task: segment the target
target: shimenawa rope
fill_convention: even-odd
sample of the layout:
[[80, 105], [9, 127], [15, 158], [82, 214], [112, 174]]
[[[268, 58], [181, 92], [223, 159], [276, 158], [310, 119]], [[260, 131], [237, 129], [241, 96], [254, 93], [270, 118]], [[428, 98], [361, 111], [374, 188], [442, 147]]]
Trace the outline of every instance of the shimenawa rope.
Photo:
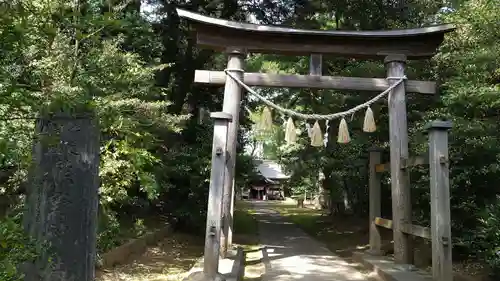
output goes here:
[[272, 102], [260, 95], [243, 82], [230, 71], [244, 72], [240, 69], [235, 69], [229, 68], [224, 70], [225, 73], [241, 86], [264, 103], [270, 107], [275, 109], [287, 115], [307, 120], [332, 120], [340, 117], [344, 117], [355, 113], [360, 110], [368, 107], [382, 98], [387, 94], [393, 89], [400, 84], [407, 78], [406, 76], [400, 77], [387, 77], [386, 80], [392, 80], [399, 79], [391, 85], [384, 91], [378, 95], [364, 103], [356, 106], [346, 111], [323, 115], [321, 114], [305, 114], [301, 113], [288, 109], [282, 107]]
[[[328, 138], [328, 133], [329, 121], [341, 117], [343, 117], [339, 125], [339, 132], [337, 142], [342, 143], [346, 143], [350, 142], [350, 136], [345, 116], [352, 115], [362, 109], [367, 108], [364, 120], [363, 131], [368, 132], [374, 132], [376, 127], [372, 111], [370, 105], [376, 102], [405, 80], [407, 76], [399, 77], [387, 77], [388, 80], [397, 80], [384, 91], [378, 95], [364, 103], [356, 106], [346, 111], [326, 115], [318, 114], [305, 114], [281, 107], [265, 98], [252, 89], [230, 71], [243, 73], [243, 69], [232, 69], [228, 68], [223, 71], [238, 84], [267, 105], [263, 110], [260, 124], [263, 129], [272, 128], [272, 116], [269, 108], [274, 108], [283, 115], [288, 115], [290, 119], [284, 124], [285, 130], [285, 139], [287, 143], [294, 143], [296, 139], [296, 131], [292, 117], [308, 120], [312, 119], [316, 121], [312, 129], [308, 133], [311, 140], [311, 145], [316, 147], [326, 145]], [[318, 120], [326, 120], [327, 133], [323, 136]]]

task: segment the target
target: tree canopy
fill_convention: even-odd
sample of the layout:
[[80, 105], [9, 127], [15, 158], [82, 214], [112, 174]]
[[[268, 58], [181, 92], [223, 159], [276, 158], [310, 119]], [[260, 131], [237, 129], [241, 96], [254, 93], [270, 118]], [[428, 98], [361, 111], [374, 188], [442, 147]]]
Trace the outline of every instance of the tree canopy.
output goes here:
[[[407, 63], [407, 76], [413, 79], [439, 81], [439, 94], [435, 97], [408, 95], [408, 118], [411, 155], [425, 151], [424, 123], [437, 118], [451, 119], [453, 123], [450, 140], [453, 236], [460, 254], [487, 261], [496, 272], [500, 271], [500, 201], [495, 183], [500, 177], [499, 122], [500, 94], [500, 6], [494, 0], [431, 1], [427, 0], [403, 1], [370, 0], [352, 1], [251, 0], [199, 1], [170, 0], [126, 1], [79, 0], [71, 1], [13, 0], [0, 2], [0, 212], [3, 216], [0, 225], [0, 280], [21, 280], [19, 265], [43, 254], [43, 249], [23, 233], [22, 226], [26, 195], [35, 190], [42, 192], [40, 171], [52, 171], [53, 163], [41, 161], [35, 152], [41, 147], [59, 153], [58, 130], [73, 128], [83, 117], [94, 121], [83, 134], [96, 141], [99, 171], [97, 250], [99, 254], [121, 243], [119, 230], [130, 213], [133, 226], [144, 217], [161, 214], [178, 228], [201, 233], [204, 227], [210, 172], [211, 143], [213, 127], [203, 111], [221, 111], [223, 95], [221, 89], [193, 84], [195, 69], [225, 69], [226, 61], [224, 54], [197, 47], [189, 26], [176, 15], [176, 7], [219, 18], [314, 29], [369, 30], [418, 27], [452, 21], [459, 28], [445, 39], [437, 55], [431, 60]], [[245, 148], [259, 142], [263, 143], [265, 157], [280, 162], [293, 175], [288, 185], [292, 194], [316, 193], [323, 189], [332, 203], [347, 202], [344, 210], [365, 216], [368, 209], [367, 149], [372, 146], [388, 147], [388, 119], [386, 102], [378, 102], [372, 108], [376, 117], [377, 132], [369, 134], [362, 132], [363, 116], [357, 114], [348, 119], [352, 141], [348, 144], [336, 144], [338, 121], [330, 123], [328, 146], [322, 148], [310, 147], [304, 122], [295, 122], [301, 133], [296, 145], [285, 145], [281, 116], [274, 114], [275, 129], [264, 132], [255, 127], [262, 104], [244, 94], [241, 110], [236, 179], [238, 187], [246, 186], [254, 174], [252, 156], [244, 153]], [[328, 90], [262, 89], [262, 94], [281, 106], [305, 113], [331, 113], [345, 110], [369, 99], [371, 94]], [[384, 65], [379, 61], [362, 60], [323, 56], [323, 75], [366, 77], [385, 77]], [[258, 54], [249, 54], [247, 61], [247, 71], [278, 73], [308, 73], [309, 58]], [[422, 225], [429, 222], [429, 195], [428, 170], [412, 170], [411, 178], [414, 219]], [[326, 177], [318, 186], [319, 172]], [[389, 194], [389, 184], [384, 184], [384, 194]]]

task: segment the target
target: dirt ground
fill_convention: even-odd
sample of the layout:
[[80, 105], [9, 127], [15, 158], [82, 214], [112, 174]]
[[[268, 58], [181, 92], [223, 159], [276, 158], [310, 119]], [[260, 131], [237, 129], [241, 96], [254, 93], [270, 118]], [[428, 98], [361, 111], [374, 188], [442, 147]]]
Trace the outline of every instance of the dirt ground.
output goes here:
[[96, 273], [96, 281], [180, 281], [185, 277], [185, 273], [193, 266], [198, 258], [202, 256], [204, 242], [202, 238], [184, 234], [174, 233], [160, 242], [157, 246], [150, 247], [142, 256], [132, 257], [129, 263], [111, 268], [101, 270]]
[[[179, 281], [186, 277], [187, 273], [196, 262], [203, 255], [204, 241], [204, 237], [190, 235], [179, 233], [173, 233], [155, 246], [149, 247], [146, 252], [141, 255], [131, 257], [127, 263], [110, 268], [101, 269], [96, 274], [96, 281]], [[242, 246], [246, 251], [250, 251], [247, 255], [247, 264], [246, 271], [247, 280], [257, 280], [262, 274], [260, 259], [259, 255], [260, 251], [252, 251], [259, 248], [257, 223], [252, 215], [252, 210], [248, 208], [248, 205], [237, 203], [235, 212], [234, 223], [234, 234], [233, 241], [235, 245]]]
[[[135, 257], [131, 257], [130, 261], [126, 264], [98, 271], [96, 281], [179, 281], [183, 279], [188, 271], [203, 254], [203, 237], [197, 237], [186, 234], [174, 233], [161, 241], [157, 246], [151, 247], [142, 255]], [[367, 249], [368, 231], [365, 218], [339, 217], [333, 217], [327, 216], [318, 211], [307, 208], [296, 208], [292, 205], [277, 205], [278, 211], [305, 231], [327, 245], [330, 250], [351, 263], [352, 252]], [[262, 261], [262, 254], [258, 237], [258, 230], [252, 216], [252, 210], [246, 205], [240, 203], [239, 208], [241, 210], [235, 218], [239, 217], [235, 225], [234, 243], [243, 247], [246, 253], [245, 281], [260, 281], [265, 271], [265, 267]], [[454, 264], [455, 271], [467, 276], [469, 281], [485, 281], [484, 266], [476, 262], [467, 261]], [[391, 231], [383, 231], [384, 240], [391, 241]]]

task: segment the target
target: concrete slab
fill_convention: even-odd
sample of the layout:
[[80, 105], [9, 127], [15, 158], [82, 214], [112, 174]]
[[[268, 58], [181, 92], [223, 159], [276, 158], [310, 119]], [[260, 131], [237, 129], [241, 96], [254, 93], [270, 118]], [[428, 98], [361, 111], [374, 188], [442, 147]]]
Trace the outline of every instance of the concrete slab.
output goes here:
[[[218, 277], [220, 281], [238, 281], [242, 280], [244, 269], [245, 258], [244, 253], [242, 248], [238, 248], [233, 251], [228, 251], [228, 257], [224, 259], [219, 259], [219, 272], [220, 276]], [[203, 274], [203, 256], [196, 263], [189, 271], [183, 281], [214, 281], [212, 280], [206, 280]]]
[[[417, 269], [418, 270], [408, 270], [407, 266], [396, 265], [392, 259], [388, 257], [371, 255], [366, 253], [359, 252], [354, 254], [354, 259], [368, 269], [374, 271], [378, 279], [384, 281], [433, 281], [432, 274], [429, 272]], [[453, 278], [454, 281], [472, 281], [472, 277], [455, 274]]]
[[358, 262], [362, 264], [367, 268], [375, 272], [379, 279], [386, 281], [432, 281], [432, 276], [427, 272], [418, 269], [410, 270], [408, 265], [396, 265], [393, 260], [387, 257], [370, 255], [365, 253], [358, 252], [354, 254], [354, 259]]

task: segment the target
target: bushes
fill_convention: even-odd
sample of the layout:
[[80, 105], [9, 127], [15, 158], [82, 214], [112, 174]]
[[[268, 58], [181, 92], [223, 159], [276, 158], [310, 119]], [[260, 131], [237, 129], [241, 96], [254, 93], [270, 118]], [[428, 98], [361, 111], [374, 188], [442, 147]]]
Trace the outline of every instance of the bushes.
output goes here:
[[[190, 51], [195, 46], [183, 46], [184, 39], [166, 40], [180, 29], [177, 25], [154, 26], [133, 12], [134, 6], [108, 7], [109, 3], [96, 0], [82, 10], [73, 3], [58, 1], [44, 3], [29, 0], [1, 3], [0, 49], [4, 51], [0, 57], [0, 195], [19, 195], [25, 192], [19, 187], [26, 184], [30, 164], [34, 125], [33, 119], [41, 112], [60, 107], [73, 110], [79, 105], [89, 106], [100, 117], [100, 216], [97, 249], [102, 253], [122, 243], [124, 239], [141, 235], [145, 229], [143, 222], [135, 217], [128, 221], [129, 214], [134, 213], [141, 217], [149, 215], [157, 205], [162, 205], [169, 211], [164, 214], [176, 219], [187, 228], [203, 229], [205, 220], [205, 211], [210, 173], [211, 125], [201, 128], [201, 133], [188, 131], [193, 124], [184, 124], [191, 106], [220, 106], [221, 100], [210, 101], [203, 105], [196, 101], [185, 107], [185, 99], [176, 95], [198, 96], [191, 87], [192, 77], [187, 73], [207, 62], [212, 62], [210, 53], [194, 54]], [[0, 280], [9, 280], [18, 274], [11, 267], [22, 260], [33, 258], [22, 235], [21, 218], [2, 222], [2, 243], [2, 259], [12, 263], [2, 263]], [[128, 233], [124, 233], [124, 221], [128, 222]], [[196, 141], [189, 142], [195, 135]], [[171, 46], [167, 41], [179, 46]], [[144, 202], [136, 202], [139, 197]], [[168, 57], [176, 58], [172, 62]]]
[[99, 215], [99, 222], [97, 232], [97, 252], [100, 254], [104, 253], [122, 244], [130, 239], [132, 239], [140, 237], [146, 233], [147, 229], [144, 218], [131, 217], [131, 216], [120, 218], [117, 211], [101, 208]]
[[[0, 221], [0, 280], [5, 281], [21, 281], [23, 277], [21, 265], [26, 262], [35, 260], [39, 253], [42, 247], [48, 247], [50, 245], [38, 244], [26, 235], [21, 223], [22, 219], [21, 213], [17, 213], [16, 215], [7, 217]], [[104, 253], [130, 239], [139, 237], [145, 234], [146, 228], [142, 219], [136, 219], [132, 226], [124, 228], [116, 216], [115, 212], [101, 212], [98, 232], [97, 245], [98, 254]]]
[[481, 0], [464, 1], [460, 8], [455, 12], [444, 15], [445, 21], [457, 23], [457, 30], [444, 41], [439, 53], [434, 59], [436, 66], [435, 72], [439, 74], [438, 80], [444, 81], [441, 88], [443, 106], [430, 114], [428, 118], [447, 117], [455, 123], [450, 136], [450, 154], [451, 166], [450, 177], [453, 230], [454, 238], [463, 243], [468, 249], [468, 255], [480, 255], [491, 267], [493, 274], [500, 275], [500, 200], [494, 198], [500, 191], [496, 184], [500, 176], [500, 160], [498, 114], [500, 107], [499, 69], [500, 61], [500, 7], [495, 1]]
[[121, 228], [120, 223], [116, 217], [116, 213], [109, 211], [101, 211], [99, 215], [98, 231], [97, 236], [97, 253], [103, 253], [117, 246], [121, 243], [121, 234], [120, 232]]
[[497, 197], [496, 202], [486, 207], [485, 211], [482, 215], [480, 228], [476, 237], [478, 244], [475, 245], [479, 253], [481, 253], [492, 270], [493, 277], [500, 277], [500, 197]]
[[15, 281], [22, 280], [22, 274], [19, 265], [26, 261], [33, 260], [37, 257], [37, 248], [34, 242], [26, 236], [20, 222], [21, 222], [21, 215], [17, 215], [13, 217], [8, 217], [0, 221], [0, 280], [5, 281]]

